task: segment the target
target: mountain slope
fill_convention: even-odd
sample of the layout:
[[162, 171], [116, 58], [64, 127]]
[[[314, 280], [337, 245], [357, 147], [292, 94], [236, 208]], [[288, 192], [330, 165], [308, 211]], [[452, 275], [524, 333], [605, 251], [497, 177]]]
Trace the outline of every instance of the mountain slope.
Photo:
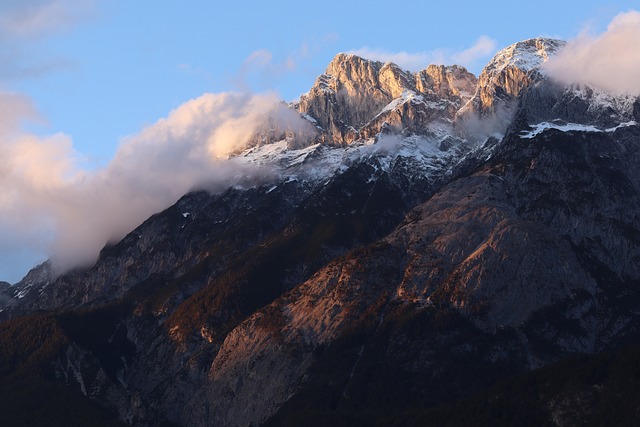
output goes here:
[[[261, 381], [261, 360], [294, 362], [287, 360], [289, 351], [295, 351], [301, 372], [297, 380], [309, 388], [307, 397], [293, 397], [280, 421], [302, 416], [296, 408], [344, 417], [388, 413], [455, 400], [483, 388], [509, 375], [542, 366], [572, 354], [591, 353], [626, 345], [637, 341], [639, 320], [634, 309], [640, 302], [635, 257], [638, 249], [637, 194], [626, 187], [627, 177], [635, 180], [632, 169], [621, 169], [613, 180], [608, 170], [590, 163], [605, 155], [618, 157], [621, 146], [637, 155], [638, 128], [622, 131], [613, 141], [596, 133], [578, 135], [549, 132], [536, 139], [524, 140], [515, 135], [507, 137], [492, 161], [469, 177], [462, 177], [445, 186], [428, 201], [411, 211], [401, 226], [379, 243], [341, 258], [316, 274], [306, 283], [251, 317], [226, 341], [211, 369], [224, 372], [230, 354], [235, 366], [242, 360], [242, 369], [232, 368], [256, 382]], [[565, 165], [562, 182], [574, 199], [570, 201], [583, 223], [557, 205], [568, 197], [563, 188], [539, 190], [537, 176], [557, 172], [557, 163]], [[610, 217], [588, 221], [584, 211], [592, 204], [611, 207]], [[581, 182], [587, 169], [595, 169], [591, 188]], [[275, 310], [279, 317], [278, 333], [270, 332], [269, 324]], [[320, 389], [327, 400], [308, 405]], [[623, 188], [626, 192], [623, 207], [617, 201]], [[234, 396], [242, 395], [247, 379], [239, 389], [236, 385]], [[520, 164], [536, 159], [535, 168]], [[292, 379], [268, 377], [273, 383]], [[247, 342], [260, 343], [258, 347], [245, 348]], [[595, 159], [580, 158], [593, 151]], [[578, 144], [567, 152], [567, 144]], [[325, 357], [332, 361], [324, 369]], [[222, 394], [217, 387], [212, 395]]]

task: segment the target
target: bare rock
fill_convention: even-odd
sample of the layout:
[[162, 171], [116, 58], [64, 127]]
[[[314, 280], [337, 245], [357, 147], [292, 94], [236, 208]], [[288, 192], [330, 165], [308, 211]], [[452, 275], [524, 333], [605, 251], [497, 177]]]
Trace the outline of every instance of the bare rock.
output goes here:
[[428, 131], [428, 125], [435, 122], [449, 123], [459, 108], [469, 99], [475, 88], [476, 78], [461, 66], [432, 65], [416, 74], [403, 70], [395, 64], [367, 60], [352, 54], [338, 54], [329, 65], [325, 73], [318, 78], [310, 91], [301, 97], [296, 107], [299, 112], [308, 117], [324, 132], [328, 143], [347, 144], [361, 138], [370, 138], [379, 133], [385, 126], [394, 128], [398, 132], [423, 133]]

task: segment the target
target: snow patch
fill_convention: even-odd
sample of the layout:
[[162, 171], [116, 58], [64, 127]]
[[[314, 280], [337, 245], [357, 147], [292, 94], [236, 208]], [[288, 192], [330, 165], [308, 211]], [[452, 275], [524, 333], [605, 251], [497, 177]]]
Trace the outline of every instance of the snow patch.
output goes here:
[[[374, 138], [357, 140], [347, 145], [335, 146], [316, 144], [301, 148], [290, 148], [288, 139], [250, 148], [234, 157], [233, 161], [240, 163], [267, 166], [274, 174], [273, 180], [267, 183], [267, 193], [275, 191], [278, 185], [294, 182], [307, 183], [311, 185], [322, 185], [331, 181], [334, 177], [343, 173], [355, 164], [363, 163], [372, 168], [373, 179], [377, 179], [381, 174], [391, 173], [397, 168], [410, 168], [415, 176], [431, 177], [449, 174], [457, 162], [463, 159], [463, 155], [478, 148], [461, 139], [454, 137], [451, 125], [440, 123], [432, 123], [426, 135], [378, 135]], [[426, 102], [422, 97], [406, 90], [395, 106], [402, 102]], [[448, 139], [447, 144], [442, 143]]]
[[397, 98], [392, 101], [386, 106], [381, 110], [380, 115], [386, 112], [395, 110], [402, 105], [409, 101], [415, 100], [419, 102], [424, 100], [423, 95], [417, 95], [414, 91], [410, 90], [404, 90], [401, 95], [401, 96]]
[[615, 94], [593, 87], [582, 85], [572, 85], [567, 90], [569, 94], [589, 103], [588, 111], [602, 111], [613, 110], [618, 116], [625, 117], [630, 117], [633, 112], [633, 105], [638, 97], [628, 94]]
[[20, 299], [24, 298], [29, 292], [30, 290], [34, 285], [33, 283], [28, 283], [20, 290], [16, 290], [14, 296], [15, 298]]
[[548, 122], [542, 122], [534, 125], [532, 130], [519, 136], [523, 139], [530, 139], [535, 137], [545, 131], [549, 129], [554, 129], [559, 130], [563, 132], [575, 131], [592, 132], [600, 132], [602, 131], [594, 126], [571, 123], [563, 124], [556, 124]]
[[559, 40], [547, 39], [539, 39], [537, 43], [532, 40], [528, 40], [516, 43], [498, 52], [484, 70], [490, 72], [501, 72], [506, 68], [510, 66], [514, 66], [525, 72], [540, 68], [541, 65], [565, 43]]
[[628, 121], [630, 122], [620, 123], [618, 126], [610, 128], [605, 129], [606, 132], [614, 132], [617, 130], [621, 128], [638, 125], [638, 123], [634, 121]]
[[548, 122], [539, 123], [533, 126], [533, 130], [525, 133], [521, 133], [520, 138], [525, 139], [530, 139], [535, 137], [548, 129], [553, 129], [565, 132], [575, 131], [584, 132], [607, 132], [609, 133], [625, 127], [637, 125], [635, 121], [621, 123], [615, 127], [605, 129], [601, 129], [591, 125], [578, 124], [574, 123], [559, 124]]
[[441, 101], [437, 102], [425, 100], [423, 95], [416, 94], [414, 91], [406, 89], [402, 93], [400, 97], [394, 99], [388, 104], [375, 116], [373, 120], [386, 113], [397, 110], [405, 104], [409, 102], [415, 105], [421, 104], [429, 109], [446, 110], [446, 102]]
[[311, 116], [303, 112], [302, 117], [305, 119], [315, 125], [317, 125], [317, 120]]

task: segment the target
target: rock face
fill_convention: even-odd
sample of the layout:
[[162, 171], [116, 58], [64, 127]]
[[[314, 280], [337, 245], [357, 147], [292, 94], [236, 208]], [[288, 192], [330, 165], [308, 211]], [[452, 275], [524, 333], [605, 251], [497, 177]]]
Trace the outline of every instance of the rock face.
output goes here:
[[622, 123], [638, 122], [640, 117], [637, 97], [630, 95], [613, 95], [598, 89], [585, 86], [574, 85], [566, 87], [545, 79], [541, 79], [523, 91], [517, 117], [513, 121], [520, 123], [539, 123], [544, 122], [569, 123], [595, 126], [601, 129], [609, 129], [614, 128]]
[[[518, 43], [497, 54], [477, 81], [461, 67], [431, 66], [417, 74], [350, 55], [339, 54], [296, 108], [315, 124], [318, 134], [291, 144], [295, 135], [274, 134], [240, 155], [234, 160], [281, 167], [284, 173], [272, 181], [230, 188], [220, 193], [194, 192], [147, 220], [117, 244], [104, 248], [95, 266], [52, 278], [44, 264], [14, 287], [0, 283], [0, 352], [0, 391], [19, 396], [3, 413], [28, 413], [30, 389], [60, 390], [55, 410], [93, 401], [106, 412], [87, 410], [88, 426], [116, 418], [135, 426], [174, 425], [354, 425], [392, 424], [459, 425], [479, 420], [488, 426], [529, 417], [540, 425], [590, 417], [583, 401], [618, 402], [615, 413], [637, 413], [631, 386], [640, 358], [633, 347], [640, 337], [640, 100], [631, 96], [615, 96], [584, 87], [560, 86], [544, 77], [538, 67], [562, 43], [544, 38]], [[453, 128], [476, 114], [478, 136], [493, 126], [503, 107], [511, 110], [500, 137], [462, 139]], [[574, 382], [558, 383], [577, 359], [580, 366], [616, 366], [603, 375], [576, 373], [587, 386], [572, 390]], [[526, 406], [510, 397], [523, 395]], [[605, 351], [616, 363], [601, 360]], [[475, 414], [489, 404], [491, 413]], [[517, 419], [507, 411], [518, 407]], [[598, 404], [604, 415], [610, 406]]]
[[504, 132], [511, 120], [517, 105], [516, 99], [522, 90], [542, 78], [540, 67], [548, 58], [565, 44], [563, 41], [545, 38], [537, 38], [518, 42], [498, 52], [483, 70], [479, 77], [476, 90], [472, 98], [460, 110], [457, 115], [457, 125], [459, 130], [466, 134], [478, 131], [477, 125], [480, 118], [483, 122], [485, 129], [481, 129], [485, 134], [493, 131]]
[[370, 138], [382, 132], [428, 135], [436, 135], [454, 124], [458, 134], [466, 138], [483, 137], [495, 132], [504, 133], [517, 107], [517, 98], [522, 90], [544, 78], [539, 68], [545, 60], [564, 45], [562, 41], [544, 38], [537, 38], [516, 43], [498, 52], [483, 70], [478, 79], [461, 66], [431, 65], [416, 74], [401, 69], [395, 64], [370, 61], [351, 54], [338, 54], [329, 65], [325, 73], [319, 76], [312, 88], [294, 107], [314, 124], [321, 134], [320, 139], [328, 143], [347, 144], [362, 138]]
[[432, 65], [418, 73], [411, 73], [401, 69], [395, 64], [367, 60], [351, 54], [339, 54], [334, 58], [323, 75], [319, 76], [311, 90], [303, 96], [295, 107], [298, 111], [307, 116], [326, 134], [326, 143], [348, 144], [360, 138], [373, 137], [387, 126], [398, 131], [404, 130], [418, 134], [428, 132], [430, 124], [449, 124], [455, 113], [470, 97], [476, 85], [476, 78], [462, 67]]

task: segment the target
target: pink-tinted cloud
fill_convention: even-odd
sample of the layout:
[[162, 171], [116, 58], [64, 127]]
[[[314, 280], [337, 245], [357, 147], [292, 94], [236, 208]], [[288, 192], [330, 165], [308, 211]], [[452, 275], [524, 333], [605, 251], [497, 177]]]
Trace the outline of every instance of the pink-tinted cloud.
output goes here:
[[597, 35], [584, 33], [568, 43], [560, 52], [545, 63], [544, 68], [550, 76], [565, 83], [572, 83], [585, 84], [615, 93], [626, 93], [640, 96], [640, 11], [630, 11], [618, 15], [612, 21], [604, 33]]
[[[63, 134], [39, 137], [20, 130], [20, 115], [0, 125], [0, 208], [0, 233], [4, 236], [0, 246], [0, 264], [3, 254], [28, 249], [36, 251], [46, 249], [60, 270], [94, 261], [100, 249], [109, 241], [121, 238], [149, 216], [167, 207], [188, 191], [199, 188], [218, 190], [247, 178], [258, 181], [266, 179], [276, 172], [257, 167], [242, 166], [233, 160], [226, 160], [229, 154], [241, 150], [268, 116], [282, 129], [309, 125], [295, 113], [279, 103], [275, 95], [245, 95], [232, 93], [202, 95], [181, 105], [164, 118], [144, 129], [138, 134], [124, 139], [115, 157], [106, 168], [89, 173], [81, 168], [82, 158], [73, 148], [71, 138]], [[0, 111], [8, 107], [13, 98], [0, 96]]]

